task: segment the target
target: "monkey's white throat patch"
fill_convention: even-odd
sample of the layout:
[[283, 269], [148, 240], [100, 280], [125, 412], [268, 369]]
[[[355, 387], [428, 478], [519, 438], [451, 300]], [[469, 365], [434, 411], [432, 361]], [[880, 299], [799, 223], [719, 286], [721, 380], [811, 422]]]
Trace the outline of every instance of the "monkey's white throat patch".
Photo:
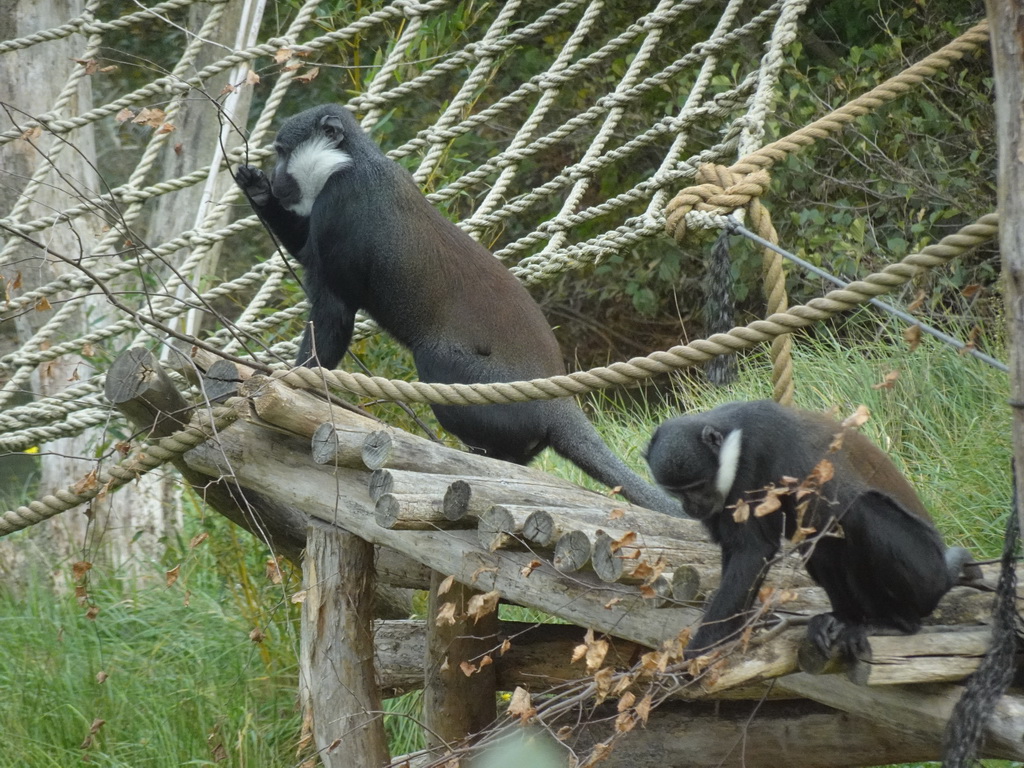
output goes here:
[[722, 445], [719, 455], [719, 464], [715, 480], [716, 489], [724, 498], [735, 482], [741, 450], [741, 440], [742, 430], [737, 429], [729, 433]]
[[315, 201], [329, 178], [333, 173], [352, 162], [351, 156], [346, 152], [337, 148], [326, 137], [318, 136], [305, 142], [295, 149], [288, 161], [286, 171], [296, 180], [302, 195], [297, 205], [285, 208], [298, 215], [308, 217]]

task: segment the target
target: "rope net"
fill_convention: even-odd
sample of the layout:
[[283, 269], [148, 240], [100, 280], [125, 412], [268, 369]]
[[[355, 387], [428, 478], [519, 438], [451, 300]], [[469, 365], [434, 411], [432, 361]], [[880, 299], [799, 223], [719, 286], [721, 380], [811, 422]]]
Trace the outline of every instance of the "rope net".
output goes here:
[[[2, 323], [18, 327], [19, 348], [0, 357], [0, 451], [15, 451], [110, 423], [112, 415], [102, 396], [105, 368], [120, 351], [134, 345], [162, 346], [173, 329], [220, 349], [285, 369], [294, 355], [306, 305], [282, 300], [279, 288], [294, 275], [230, 180], [228, 169], [242, 162], [261, 163], [269, 157], [275, 124], [310, 104], [313, 80], [330, 78], [335, 101], [348, 103], [390, 156], [408, 167], [433, 202], [489, 247], [527, 284], [540, 283], [665, 233], [664, 205], [706, 163], [730, 164], [759, 146], [784, 46], [793, 39], [804, 2], [725, 3], [712, 9], [699, 0], [663, 0], [621, 8], [580, 0], [540, 4], [517, 0], [479, 7], [440, 0], [376, 3], [354, 19], [321, 18], [314, 0], [285, 17], [255, 1], [237, 4], [172, 0], [119, 15], [107, 3], [89, 2], [75, 19], [0, 43], [0, 56], [30, 58], [58, 45], [77, 51], [57, 78], [66, 78], [52, 103], [41, 107], [17, 92], [4, 102], [0, 153], [28, 153], [30, 172], [0, 171], [9, 190], [0, 213], [0, 269], [7, 300]], [[24, 403], [24, 393], [58, 361], [73, 361], [71, 380]], [[267, 257], [224, 275], [224, 265], [255, 244]], [[218, 141], [192, 145], [195, 123], [220, 126]], [[88, 155], [88, 171], [75, 176], [63, 165]], [[356, 339], [374, 331], [366, 318], [357, 323]]]

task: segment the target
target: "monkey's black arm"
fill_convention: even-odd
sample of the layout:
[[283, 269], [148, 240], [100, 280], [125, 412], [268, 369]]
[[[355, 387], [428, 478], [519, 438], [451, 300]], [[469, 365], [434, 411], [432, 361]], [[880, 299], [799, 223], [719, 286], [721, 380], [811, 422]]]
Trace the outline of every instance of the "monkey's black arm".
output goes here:
[[316, 269], [310, 269], [304, 287], [310, 303], [310, 316], [302, 339], [297, 357], [297, 365], [312, 367], [318, 366], [333, 369], [341, 362], [351, 341], [356, 311], [331, 291]]
[[288, 252], [305, 265], [301, 253], [308, 240], [309, 230], [309, 217], [299, 215], [285, 209], [273, 194], [270, 181], [263, 171], [253, 166], [242, 165], [236, 170], [234, 178], [245, 195], [254, 211]]
[[719, 643], [737, 638], [746, 620], [749, 609], [766, 575], [768, 564], [777, 552], [777, 545], [764, 537], [757, 529], [762, 521], [751, 520], [743, 524], [739, 524], [733, 541], [723, 541], [723, 565], [721, 583], [705, 613], [701, 625], [686, 650], [686, 657], [691, 658], [706, 652]]

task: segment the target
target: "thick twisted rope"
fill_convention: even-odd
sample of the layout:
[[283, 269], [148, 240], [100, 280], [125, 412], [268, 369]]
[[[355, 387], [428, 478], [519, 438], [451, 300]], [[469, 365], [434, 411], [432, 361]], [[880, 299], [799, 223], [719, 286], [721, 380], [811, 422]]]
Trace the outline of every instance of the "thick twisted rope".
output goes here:
[[[371, 398], [435, 404], [496, 404], [558, 398], [619, 386], [699, 363], [718, 355], [742, 350], [816, 323], [899, 287], [925, 270], [944, 264], [998, 234], [998, 216], [990, 213], [960, 231], [860, 281], [789, 310], [712, 337], [611, 366], [544, 379], [505, 383], [461, 385], [447, 385], [397, 381], [319, 368], [275, 372], [273, 376], [299, 388], [320, 390], [325, 385]], [[96, 477], [0, 515], [0, 536], [34, 525], [119, 487], [196, 446], [238, 418], [231, 399], [225, 405], [196, 414], [186, 428], [158, 441]]]
[[[987, 23], [983, 22], [916, 64], [839, 109], [788, 136], [747, 155], [728, 168], [703, 166], [698, 172], [699, 184], [685, 188], [666, 207], [666, 231], [680, 243], [686, 238], [688, 226], [698, 223], [703, 227], [720, 225], [726, 215], [738, 209], [744, 209], [753, 229], [765, 240], [778, 245], [777, 234], [760, 199], [770, 182], [766, 169], [793, 152], [835, 132], [856, 118], [905, 93], [913, 86], [987, 43]], [[773, 394], [776, 401], [791, 405], [793, 397], [792, 346], [791, 337], [783, 335], [773, 338], [771, 349], [773, 364]], [[782, 257], [766, 247], [763, 252], [768, 314], [774, 315], [785, 310], [787, 303]]]
[[204, 442], [239, 417], [230, 400], [226, 404], [196, 413], [185, 428], [145, 446], [127, 459], [94, 475], [89, 475], [73, 485], [0, 515], [0, 537], [39, 523], [100, 496], [111, 492], [145, 474]]
[[736, 352], [796, 331], [855, 307], [905, 284], [924, 271], [944, 264], [997, 235], [998, 215], [988, 215], [895, 264], [805, 304], [711, 337], [608, 366], [549, 378], [503, 383], [445, 385], [393, 380], [319, 368], [300, 368], [271, 374], [294, 387], [321, 390], [325, 385], [369, 398], [435, 404], [466, 405], [500, 404], [571, 396], [634, 383], [664, 373], [704, 362], [718, 355]]

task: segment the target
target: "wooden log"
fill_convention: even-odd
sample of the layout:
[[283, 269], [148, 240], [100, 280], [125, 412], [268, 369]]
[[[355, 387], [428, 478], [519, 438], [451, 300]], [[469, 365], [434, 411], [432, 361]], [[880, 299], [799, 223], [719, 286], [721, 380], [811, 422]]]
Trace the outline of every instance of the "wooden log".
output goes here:
[[238, 394], [241, 384], [253, 374], [253, 370], [239, 364], [223, 359], [216, 359], [207, 369], [202, 378], [202, 390], [204, 395], [209, 402], [219, 402]]
[[422, 496], [431, 495], [441, 501], [451, 482], [450, 478], [434, 474], [402, 470], [382, 469], [371, 472], [368, 477], [367, 490], [369, 497], [375, 501], [386, 494], [392, 494], [404, 496]]
[[[838, 676], [813, 676], [803, 672], [780, 678], [775, 684], [790, 692], [849, 713], [881, 722], [898, 723], [901, 730], [928, 735], [937, 749], [942, 743], [942, 733], [963, 687], [957, 685], [939, 684], [925, 688], [921, 686], [859, 686]], [[1024, 696], [1002, 696], [984, 730], [982, 757], [1012, 760], [1024, 760]]]
[[477, 527], [481, 544], [492, 551], [511, 548], [518, 549], [526, 548], [522, 531], [526, 513], [523, 508], [513, 505], [494, 505], [480, 516]]
[[383, 527], [395, 530], [417, 530], [450, 529], [475, 527], [470, 520], [450, 520], [444, 514], [441, 501], [435, 495], [423, 494], [404, 495], [388, 493], [379, 497], [375, 504], [375, 520]]
[[592, 542], [586, 534], [580, 531], [567, 531], [557, 542], [552, 559], [552, 563], [559, 572], [566, 573], [573, 573], [581, 570], [589, 563], [592, 555]]
[[[498, 649], [492, 656], [497, 690], [510, 691], [520, 686], [538, 692], [567, 681], [582, 679], [589, 675], [583, 660], [571, 662], [574, 648], [583, 641], [585, 631], [577, 626], [562, 624], [542, 624], [500, 621], [493, 647]], [[424, 683], [424, 659], [426, 655], [426, 622], [422, 620], [378, 621], [375, 626], [376, 666], [383, 695], [388, 697], [423, 688]], [[649, 649], [638, 644], [609, 637], [604, 664], [619, 670], [628, 669]], [[480, 631], [473, 627], [473, 633], [478, 635]]]
[[152, 438], [164, 437], [186, 426], [193, 412], [191, 408], [153, 354], [145, 347], [135, 347], [127, 350], [115, 359], [108, 371], [104, 386], [105, 397], [126, 416], [133, 425], [144, 431]]
[[379, 688], [374, 669], [373, 610], [373, 548], [371, 544], [336, 527], [314, 521], [309, 525], [303, 572], [305, 597], [302, 606], [300, 685], [303, 700], [311, 707], [314, 737], [320, 759], [327, 768], [348, 768], [352, 766], [381, 766], [389, 761]]
[[1024, 401], [1024, 148], [1021, 137], [1021, 105], [1024, 100], [1024, 80], [1021, 76], [1024, 53], [1021, 39], [1024, 11], [1019, 3], [1011, 0], [986, 0], [986, 9], [991, 28], [991, 49], [995, 87], [995, 123], [998, 145], [998, 179], [999, 247], [1002, 261], [1003, 293], [1008, 336], [1006, 347], [1009, 359], [1010, 397], [1012, 425], [1014, 487], [1020, 491], [1015, 497], [1019, 526], [1024, 531], [1024, 409], [1021, 405]]
[[373, 517], [373, 504], [367, 492], [367, 473], [358, 470], [317, 466], [305, 459], [301, 441], [284, 437], [269, 440], [267, 430], [246, 422], [235, 422], [216, 437], [184, 454], [191, 467], [215, 476], [231, 470], [237, 480], [260, 487], [276, 497], [285, 498], [322, 520], [343, 525], [349, 530], [377, 544], [398, 549], [428, 566], [454, 574], [456, 579], [485, 591], [497, 590], [511, 602], [562, 616], [566, 621], [593, 626], [596, 631], [608, 632], [623, 638], [654, 646], [699, 621], [700, 612], [689, 608], [656, 609], [645, 605], [633, 589], [603, 584], [590, 574], [578, 573], [567, 579], [547, 564], [536, 565], [532, 553], [508, 551], [493, 554], [480, 546], [475, 531], [392, 531], [378, 526]]
[[872, 635], [867, 638], [868, 652], [848, 663], [835, 652], [825, 658], [813, 644], [806, 640], [801, 644], [798, 654], [801, 671], [813, 674], [827, 674], [845, 671], [849, 680], [859, 685], [894, 685], [927, 682], [952, 682], [961, 680], [974, 672], [991, 644], [991, 629], [987, 627], [967, 628], [931, 626], [911, 635]]
[[[251, 488], [244, 488], [219, 474], [214, 478], [190, 468], [182, 457], [171, 462], [203, 500], [215, 510], [268, 544], [272, 550], [299, 565], [304, 547], [308, 516], [297, 507], [282, 499], [274, 499]], [[191, 418], [192, 408], [177, 389], [154, 355], [144, 348], [132, 348], [118, 357], [112, 366], [105, 385], [105, 394], [136, 428], [147, 431], [151, 438], [163, 437], [180, 428]]]
[[494, 721], [497, 715], [496, 704], [495, 669], [492, 662], [500, 647], [496, 605], [485, 615], [469, 615], [471, 600], [480, 593], [457, 582], [452, 583], [444, 595], [438, 592], [446, 578], [443, 574], [435, 573], [432, 578], [428, 607], [423, 712], [428, 747], [445, 747], [480, 732]]
[[[167, 367], [179, 373], [192, 385], [200, 385], [206, 372], [217, 362], [225, 359], [211, 351], [178, 339], [172, 339], [168, 345]], [[253, 373], [254, 369], [245, 368], [248, 376]], [[239, 366], [239, 373], [243, 373], [242, 366]]]
[[391, 469], [459, 476], [486, 476], [497, 472], [497, 467], [501, 468], [500, 476], [510, 480], [521, 479], [525, 481], [544, 482], [578, 490], [578, 486], [568, 481], [550, 475], [540, 470], [506, 462], [496, 464], [495, 460], [479, 454], [460, 450], [393, 428], [383, 428], [379, 423], [374, 429], [368, 432], [362, 445], [362, 460], [367, 469]]
[[[362, 428], [363, 433], [380, 425], [376, 420], [352, 411], [353, 406], [338, 400], [326, 398], [310, 390], [294, 389], [274, 378], [260, 374], [242, 381], [238, 389], [239, 395], [249, 398], [254, 412], [265, 425], [275, 430], [311, 439], [320, 425], [326, 421], [340, 420], [339, 414], [349, 414], [343, 423]], [[360, 467], [360, 461], [347, 465]]]
[[[899, 718], [884, 724], [873, 718], [853, 716], [809, 701], [766, 701], [758, 702], [667, 702], [653, 711], [646, 723], [623, 736], [600, 764], [602, 768], [664, 768], [671, 765], [692, 768], [719, 768], [723, 766], [742, 766], [746, 768], [820, 768], [852, 768], [860, 766], [913, 762], [935, 759], [941, 755], [941, 742], [928, 735], [905, 731]], [[616, 720], [614, 710], [602, 723], [603, 710], [596, 711], [566, 741], [582, 760], [589, 749], [611, 736], [609, 722]]]
[[375, 469], [366, 465], [363, 459], [363, 443], [365, 432], [346, 423], [323, 422], [317, 426], [312, 436], [311, 457], [316, 464]]
[[444, 506], [446, 514], [453, 520], [468, 516], [478, 517], [495, 505], [524, 505], [545, 503], [549, 499], [562, 506], [569, 506], [585, 504], [592, 500], [602, 504], [606, 503], [603, 497], [575, 486], [565, 486], [561, 483], [549, 483], [545, 480], [509, 479], [499, 476], [485, 477], [460, 477], [451, 482], [445, 494]]
[[663, 560], [651, 562], [646, 559], [639, 548], [619, 548], [615, 539], [600, 530], [593, 538], [592, 567], [599, 578], [606, 582], [641, 583], [653, 578], [663, 572], [668, 564]]
[[890, 636], [869, 636], [868, 641], [869, 653], [866, 657], [857, 659], [848, 671], [849, 680], [859, 685], [892, 685], [924, 681], [931, 682], [952, 682], [961, 680], [975, 671], [991, 644], [991, 628], [938, 630], [940, 628], [925, 628], [915, 635], [898, 637]]
[[673, 600], [680, 603], [692, 603], [705, 595], [702, 591], [700, 575], [698, 571], [691, 566], [677, 566], [669, 578], [672, 590], [671, 592]]

